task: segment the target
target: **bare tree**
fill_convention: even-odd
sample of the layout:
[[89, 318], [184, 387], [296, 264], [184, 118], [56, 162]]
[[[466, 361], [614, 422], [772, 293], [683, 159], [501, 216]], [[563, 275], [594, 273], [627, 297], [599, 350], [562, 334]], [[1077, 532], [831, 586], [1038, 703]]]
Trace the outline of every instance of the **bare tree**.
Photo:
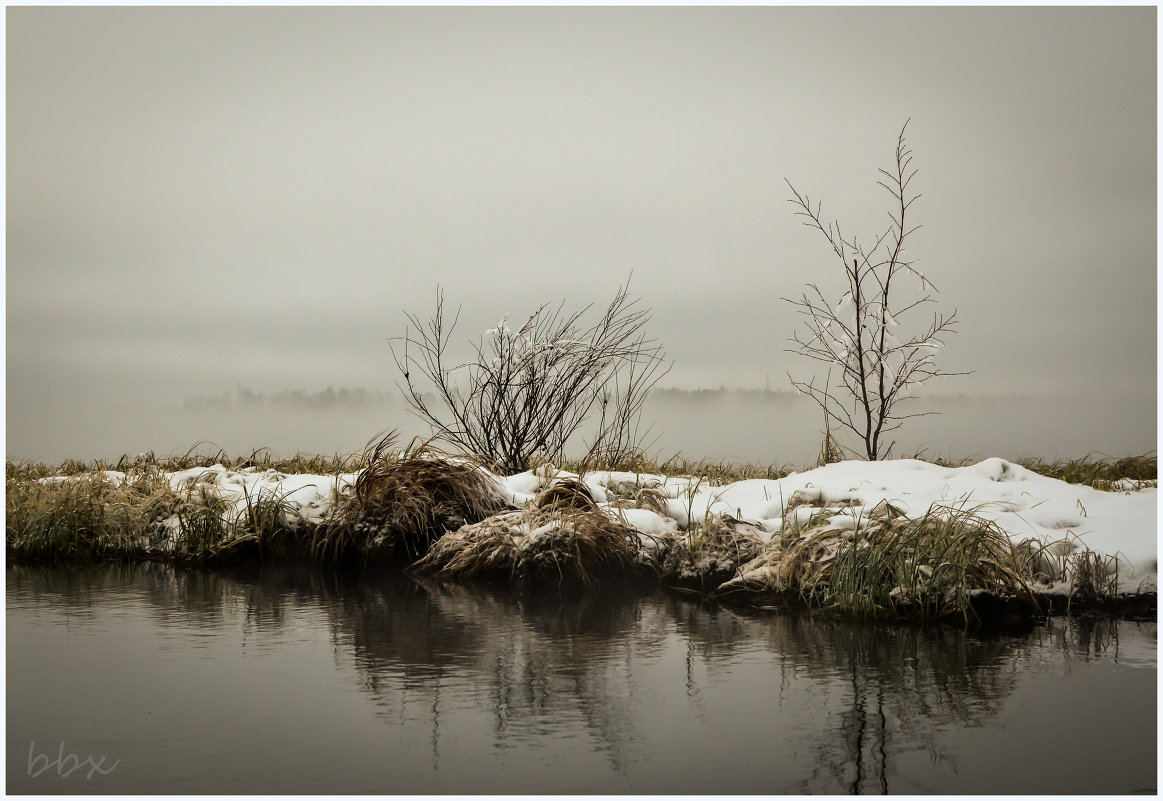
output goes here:
[[435, 315], [426, 322], [406, 311], [410, 329], [392, 345], [393, 357], [404, 381], [401, 387], [413, 411], [431, 425], [437, 437], [490, 461], [497, 468], [511, 473], [527, 469], [535, 456], [561, 462], [568, 441], [593, 422], [585, 459], [615, 460], [638, 448], [641, 407], [653, 385], [668, 371], [662, 346], [644, 335], [650, 309], [641, 309], [622, 286], [597, 323], [583, 329], [580, 320], [590, 307], [564, 315], [564, 302], [555, 309], [544, 303], [515, 331], [509, 327], [507, 315], [474, 344], [476, 359], [453, 367], [447, 363], [448, 345], [460, 312], [446, 328], [443, 293], [438, 291]]
[[[935, 302], [936, 287], [916, 268], [916, 259], [906, 258], [906, 241], [920, 226], [909, 227], [907, 217], [913, 203], [921, 196], [909, 189], [917, 171], [911, 168], [912, 154], [905, 137], [906, 122], [899, 134], [894, 167], [881, 172], [879, 183], [893, 198], [889, 225], [867, 249], [854, 237], [846, 237], [837, 222], [823, 223], [820, 203], [815, 206], [788, 181], [797, 215], [807, 218], [804, 224], [822, 232], [842, 266], [848, 284], [837, 305], [830, 304], [815, 283], [796, 300], [786, 298], [806, 319], [803, 330], [794, 333], [788, 350], [829, 365], [829, 378], [819, 387], [814, 376], [804, 381], [789, 377], [796, 388], [816, 401], [823, 411], [829, 432], [833, 423], [857, 436], [868, 459], [875, 460], [888, 455], [893, 443], [885, 445], [883, 435], [900, 427], [904, 420], [935, 412], [900, 412], [898, 403], [917, 396], [917, 390], [932, 377], [959, 374], [942, 371], [935, 365], [935, 353], [944, 346], [942, 336], [955, 332], [956, 310], [947, 315], [936, 312], [917, 334], [905, 336], [899, 326], [912, 314]], [[916, 280], [919, 291], [909, 294], [906, 277]], [[839, 387], [830, 388], [831, 372], [839, 372]]]

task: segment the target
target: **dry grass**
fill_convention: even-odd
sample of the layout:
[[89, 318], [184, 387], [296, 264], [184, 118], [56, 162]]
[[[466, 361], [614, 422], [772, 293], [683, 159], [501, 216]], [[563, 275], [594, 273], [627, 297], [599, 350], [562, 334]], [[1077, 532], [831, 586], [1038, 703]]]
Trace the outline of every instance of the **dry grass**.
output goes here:
[[352, 558], [411, 561], [425, 554], [431, 544], [448, 531], [454, 531], [466, 524], [475, 523], [509, 508], [492, 479], [474, 464], [464, 459], [450, 456], [425, 443], [397, 453], [394, 431], [369, 445], [363, 460], [367, 466], [357, 479], [351, 492], [338, 500], [326, 524], [317, 532], [312, 545], [312, 553], [319, 559], [340, 561]]
[[1036, 473], [1074, 484], [1083, 484], [1099, 490], [1109, 491], [1117, 488], [1117, 482], [1122, 479], [1130, 479], [1138, 481], [1158, 481], [1157, 457], [1152, 451], [1142, 455], [1115, 459], [1104, 455], [1089, 454], [1081, 459], [1049, 462], [1040, 459], [1026, 458], [1018, 459], [1017, 463]]
[[155, 471], [138, 477], [135, 482], [117, 482], [106, 478], [103, 474], [69, 475], [63, 480], [36, 476], [36, 469], [18, 468], [10, 471], [6, 478], [6, 543], [10, 554], [17, 558], [57, 562], [81, 559], [126, 558], [146, 555], [152, 527], [179, 506], [181, 500]]
[[534, 506], [540, 509], [553, 508], [561, 510], [590, 511], [597, 508], [597, 504], [592, 493], [586, 485], [578, 479], [568, 477], [561, 479], [557, 479], [534, 499]]
[[279, 458], [266, 448], [256, 450], [245, 456], [232, 456], [224, 450], [207, 442], [199, 442], [183, 454], [160, 457], [151, 451], [133, 456], [123, 455], [115, 461], [99, 460], [87, 462], [69, 458], [57, 466], [29, 462], [7, 463], [7, 478], [35, 479], [53, 476], [75, 476], [109, 470], [132, 474], [171, 472], [220, 464], [231, 470], [254, 468], [285, 473], [331, 475], [354, 472], [363, 466], [366, 453], [324, 455], [298, 454], [289, 458]]
[[568, 479], [545, 490], [527, 509], [499, 514], [445, 535], [410, 569], [444, 578], [490, 578], [513, 582], [556, 585], [593, 585], [603, 580], [620, 578], [637, 572], [646, 560], [638, 532], [600, 509], [581, 483]]
[[1067, 612], [1076, 601], [1088, 605], [1112, 603], [1122, 597], [1119, 588], [1119, 555], [1103, 555], [1086, 547], [1080, 538], [1074, 537], [1050, 542], [1041, 542], [1029, 539], [1018, 544], [1019, 550], [1023, 553], [1028, 572], [1032, 575], [1031, 584], [1036, 592], [1050, 592], [1054, 585], [1065, 584], [1069, 589], [1064, 603]]
[[[1118, 596], [1118, 562], [1067, 542], [1011, 544], [1005, 533], [970, 509], [935, 508], [921, 520], [909, 520], [884, 503], [853, 527], [827, 523], [839, 510], [817, 510], [809, 519], [793, 524], [795, 507], [820, 504], [810, 493], [792, 494], [785, 506], [786, 527], [766, 545], [741, 521], [711, 515], [647, 552], [639, 534], [610, 513], [631, 506], [666, 514], [670, 499], [650, 480], [621, 481], [606, 487], [610, 508], [602, 510], [585, 484], [574, 478], [556, 480], [525, 510], [514, 511], [479, 465], [421, 444], [397, 453], [390, 433], [349, 458], [302, 457], [280, 461], [264, 450], [233, 460], [220, 451], [158, 460], [150, 453], [112, 463], [70, 461], [56, 467], [8, 462], [6, 473], [6, 539], [9, 557], [25, 560], [130, 559], [160, 558], [206, 562], [234, 559], [286, 560], [309, 554], [323, 561], [393, 559], [444, 577], [497, 579], [545, 584], [595, 584], [613, 577], [651, 571], [667, 583], [726, 599], [765, 596], [868, 618], [969, 616], [979, 592], [1012, 597], [1045, 591], [1045, 585], [1066, 581], [1075, 602], [1104, 603]], [[286, 499], [267, 490], [246, 499], [241, 515], [209, 485], [195, 480], [174, 492], [163, 473], [221, 463], [232, 469], [254, 468], [321, 474], [364, 470], [349, 493], [337, 493], [329, 518], [321, 525], [308, 524]], [[1147, 455], [1125, 459], [1091, 458], [1051, 463], [1022, 460], [1026, 468], [1100, 489], [1118, 488], [1117, 479], [1155, 480], [1157, 458]], [[787, 468], [671, 460], [658, 465], [635, 453], [600, 468], [651, 475], [686, 474], [709, 484], [786, 475]], [[101, 470], [117, 470], [129, 476], [123, 482]]]
[[692, 477], [701, 478], [713, 485], [726, 484], [749, 479], [780, 479], [797, 470], [791, 465], [778, 465], [774, 462], [767, 464], [736, 464], [723, 461], [701, 460], [695, 461], [677, 454], [662, 462], [650, 459], [638, 451], [615, 460], [607, 460], [598, 462], [582, 461], [565, 461], [561, 468], [579, 474], [594, 470], [601, 470], [676, 477]]
[[732, 517], [709, 514], [706, 519], [691, 526], [666, 553], [661, 565], [661, 581], [668, 586], [702, 592], [710, 592], [735, 575], [739, 566], [755, 558], [764, 546], [761, 529], [753, 524], [738, 520]]
[[830, 609], [854, 618], [942, 618], [957, 615], [968, 621], [974, 614], [975, 599], [984, 592], [994, 597], [1032, 599], [1029, 582], [1032, 578], [1028, 551], [1012, 543], [1004, 530], [980, 516], [978, 508], [934, 505], [921, 519], [908, 519], [888, 504], [882, 504], [866, 519], [848, 527], [824, 519], [824, 512], [797, 526], [790, 526], [755, 560], [741, 568], [742, 576], [720, 588], [719, 597], [768, 595], [796, 601], [810, 607]]

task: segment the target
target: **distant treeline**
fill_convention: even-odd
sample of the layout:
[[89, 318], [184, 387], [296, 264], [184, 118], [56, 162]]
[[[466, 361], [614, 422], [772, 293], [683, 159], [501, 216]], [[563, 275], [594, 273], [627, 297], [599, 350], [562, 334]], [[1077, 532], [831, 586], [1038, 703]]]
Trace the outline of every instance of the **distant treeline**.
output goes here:
[[[244, 388], [212, 395], [198, 395], [183, 400], [183, 407], [192, 410], [204, 409], [219, 410], [238, 408], [268, 407], [313, 409], [403, 406], [403, 398], [397, 391], [339, 388], [329, 387], [319, 393], [297, 390], [263, 393]], [[717, 388], [655, 388], [650, 393], [651, 399], [664, 403], [699, 404], [720, 401], [730, 401], [747, 403], [800, 404], [808, 399], [792, 389], [750, 388], [730, 388], [721, 386]], [[1013, 403], [1028, 401], [1027, 397], [1016, 395], [946, 395], [927, 392], [926, 397], [935, 404], [978, 403], [988, 401]]]
[[359, 388], [352, 389], [328, 387], [320, 392], [308, 392], [301, 390], [282, 391], [271, 394], [262, 393], [243, 388], [214, 395], [199, 395], [184, 399], [183, 404], [184, 408], [193, 410], [202, 409], [218, 410], [243, 407], [268, 407], [314, 409], [323, 409], [339, 407], [374, 407], [397, 404], [399, 397], [397, 393]]
[[687, 401], [705, 401], [720, 400], [729, 398], [764, 401], [784, 401], [799, 397], [800, 393], [793, 390], [775, 390], [768, 388], [751, 389], [729, 388], [721, 386], [714, 389], [706, 389], [656, 388], [651, 391], [651, 396], [660, 400]]
[[[757, 402], [771, 402], [780, 403], [805, 401], [809, 399], [801, 393], [791, 389], [776, 390], [769, 388], [729, 388], [722, 386], [712, 389], [684, 389], [675, 387], [662, 389], [652, 389], [650, 396], [660, 400], [681, 402], [685, 401], [696, 402], [733, 399]], [[1036, 401], [1037, 397], [1016, 394], [984, 393], [980, 394], [924, 392], [923, 398], [935, 403], [978, 403], [982, 402], [1019, 403]]]

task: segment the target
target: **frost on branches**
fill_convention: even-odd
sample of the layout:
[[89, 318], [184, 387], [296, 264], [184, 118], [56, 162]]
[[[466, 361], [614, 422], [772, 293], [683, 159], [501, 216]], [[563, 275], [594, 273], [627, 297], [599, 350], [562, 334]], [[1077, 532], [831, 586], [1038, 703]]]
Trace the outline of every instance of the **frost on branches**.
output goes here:
[[[947, 315], [937, 312], [919, 328], [920, 315], [938, 292], [906, 254], [906, 240], [920, 226], [909, 227], [908, 212], [920, 195], [909, 190], [917, 171], [911, 168], [912, 152], [905, 140], [907, 121], [899, 134], [894, 169], [878, 171], [884, 176], [878, 182], [893, 198], [889, 225], [868, 248], [854, 237], [846, 237], [837, 222], [823, 223], [818, 202], [814, 210], [809, 199], [788, 182], [797, 215], [826, 238], [847, 276], [847, 289], [836, 304], [830, 303], [817, 285], [811, 283], [799, 299], [787, 299], [805, 319], [803, 327], [792, 336], [790, 351], [828, 365], [828, 376], [821, 385], [814, 376], [802, 381], [788, 375], [796, 389], [812, 398], [823, 410], [829, 431], [833, 425], [856, 435], [868, 459], [875, 460], [887, 456], [893, 443], [886, 444], [884, 435], [900, 427], [904, 420], [934, 412], [901, 412], [896, 405], [915, 396], [922, 385], [934, 376], [962, 374], [942, 371], [935, 364], [936, 353], [944, 346], [942, 336], [955, 332], [956, 310]], [[910, 322], [917, 333], [907, 334]], [[833, 386], [833, 375], [838, 374], [838, 386]]]

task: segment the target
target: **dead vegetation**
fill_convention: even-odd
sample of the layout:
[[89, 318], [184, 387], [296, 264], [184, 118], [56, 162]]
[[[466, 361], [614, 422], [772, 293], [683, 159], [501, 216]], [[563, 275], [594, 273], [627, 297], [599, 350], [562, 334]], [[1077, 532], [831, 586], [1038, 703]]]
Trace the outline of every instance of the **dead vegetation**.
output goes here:
[[763, 530], [754, 524], [738, 520], [729, 516], [712, 515], [692, 526], [669, 548], [661, 564], [661, 581], [672, 588], [708, 593], [733, 577], [740, 566], [754, 559], [764, 546]]
[[984, 597], [1034, 605], [1029, 555], [996, 524], [982, 517], [974, 507], [933, 505], [921, 518], [908, 518], [890, 504], [882, 503], [865, 519], [832, 512], [829, 520], [814, 516], [801, 526], [789, 526], [754, 560], [740, 569], [740, 575], [717, 589], [718, 598], [766, 597], [834, 611], [855, 618], [944, 618], [958, 615], [968, 622]]
[[1157, 456], [1152, 451], [1142, 455], [1115, 459], [1101, 454], [1089, 454], [1081, 459], [1048, 461], [1028, 457], [1017, 460], [1018, 464], [1034, 472], [1069, 483], [1086, 485], [1102, 491], [1119, 491], [1129, 481], [1138, 486], [1157, 486], [1158, 477]]
[[[547, 465], [526, 508], [514, 509], [495, 479], [476, 462], [420, 443], [399, 450], [391, 433], [371, 443], [362, 455], [316, 468], [366, 465], [350, 487], [337, 479], [330, 504], [321, 501], [313, 515], [270, 488], [254, 492], [218, 463], [178, 480], [166, 477], [167, 464], [146, 455], [117, 463], [123, 470], [102, 472], [76, 462], [56, 468], [8, 463], [6, 517], [8, 555], [19, 560], [148, 559], [218, 563], [256, 558], [265, 562], [311, 557], [324, 562], [392, 562], [443, 578], [480, 578], [519, 583], [593, 585], [628, 576], [640, 576], [725, 601], [759, 605], [780, 604], [828, 609], [859, 618], [930, 618], [973, 615], [984, 599], [1033, 599], [1058, 611], [1120, 603], [1120, 558], [1090, 552], [1078, 541], [1012, 543], [1006, 533], [972, 508], [935, 507], [919, 519], [910, 519], [887, 502], [867, 511], [854, 499], [804, 486], [781, 503], [782, 522], [764, 528], [728, 514], [684, 515], [675, 485], [662, 483], [662, 465], [619, 463], [629, 474], [588, 482]], [[1091, 460], [1029, 467], [1101, 488], [1120, 489], [1123, 480], [1153, 482], [1157, 460], [1153, 456], [1106, 462]], [[714, 465], [685, 463], [687, 474], [699, 476], [689, 488], [689, 502]], [[272, 463], [268, 457], [252, 454], [249, 469]], [[663, 516], [663, 525], [650, 515], [629, 512], [638, 508]], [[1153, 597], [1153, 586], [1143, 585], [1137, 595]]]
[[369, 445], [365, 459], [367, 466], [356, 480], [351, 492], [340, 497], [326, 522], [315, 535], [311, 549], [316, 558], [328, 561], [348, 561], [352, 559], [410, 562], [426, 553], [430, 545], [448, 531], [454, 531], [467, 524], [477, 523], [509, 508], [492, 478], [471, 461], [446, 454], [425, 442], [400, 452], [395, 449], [395, 436], [392, 432]]
[[649, 556], [637, 531], [604, 511], [596, 504], [586, 486], [575, 479], [566, 479], [552, 485], [524, 510], [505, 512], [445, 534], [410, 569], [416, 572], [449, 579], [486, 578], [521, 583], [564, 585], [592, 585], [601, 580], [625, 578], [640, 572], [649, 565]]

